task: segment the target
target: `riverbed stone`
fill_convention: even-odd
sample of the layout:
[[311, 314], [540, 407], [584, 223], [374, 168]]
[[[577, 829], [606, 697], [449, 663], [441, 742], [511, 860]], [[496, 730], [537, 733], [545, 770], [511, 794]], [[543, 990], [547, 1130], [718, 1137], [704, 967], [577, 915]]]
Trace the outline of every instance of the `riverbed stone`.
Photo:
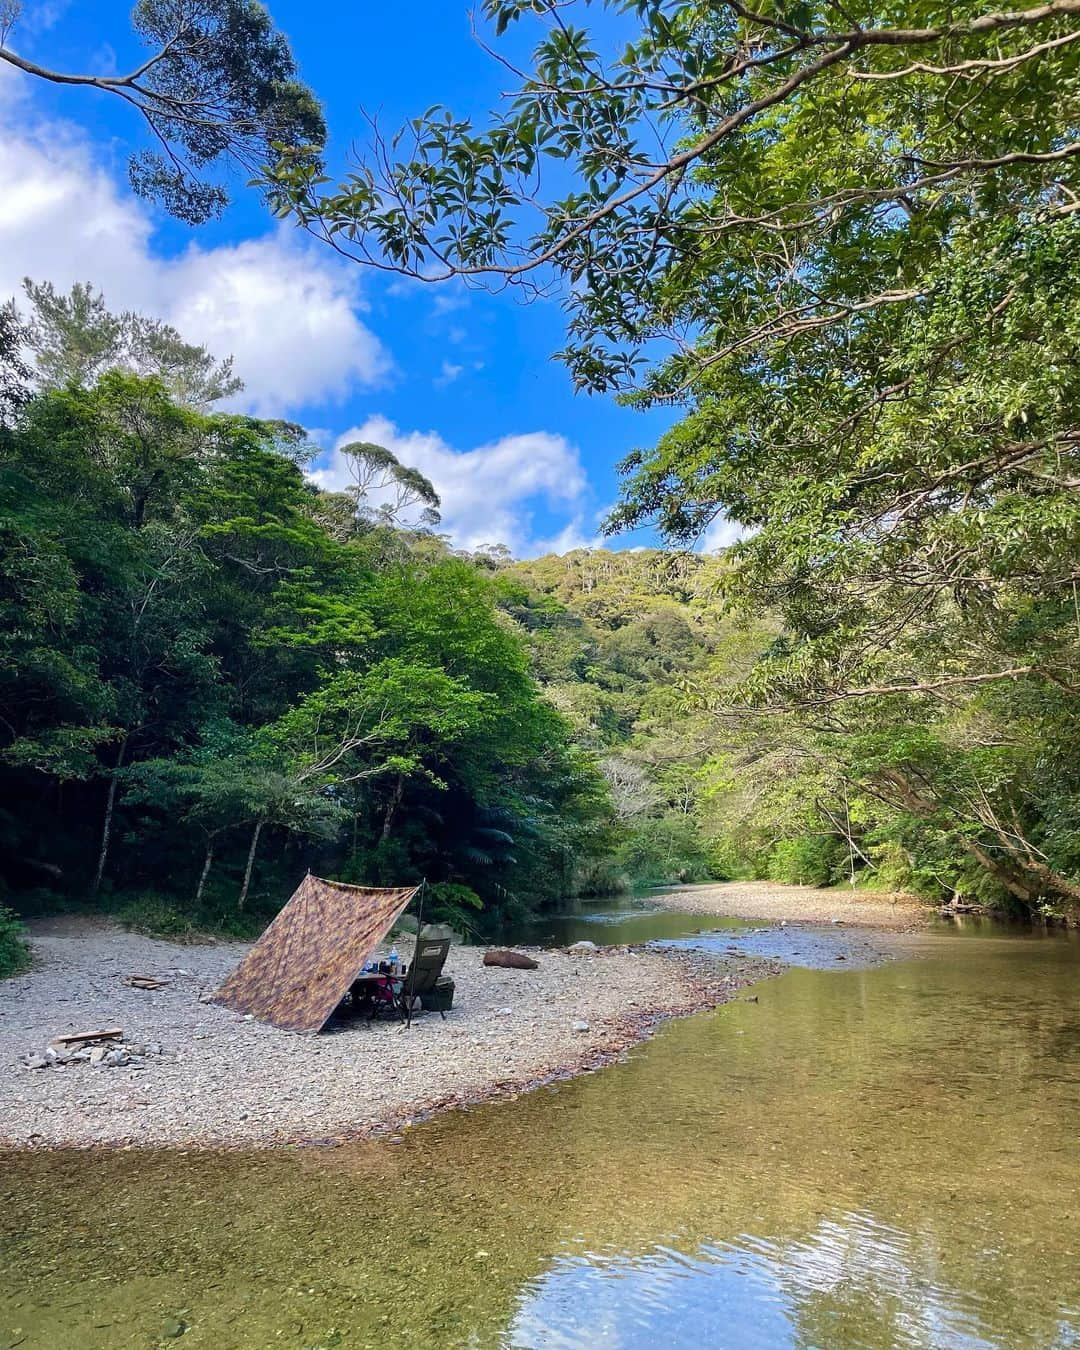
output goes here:
[[[593, 947], [591, 957], [569, 956], [563, 949], [543, 952], [536, 972], [484, 968], [482, 948], [454, 945], [446, 969], [456, 982], [455, 1004], [445, 1020], [427, 1015], [406, 1035], [397, 1020], [342, 1019], [327, 1036], [308, 1039], [197, 1001], [200, 989], [217, 989], [251, 946], [226, 942], [182, 948], [96, 922], [54, 937], [44, 926], [33, 933], [39, 963], [25, 978], [15, 1014], [0, 1018], [0, 1059], [14, 1066], [60, 1028], [120, 1026], [148, 1053], [142, 1061], [118, 1043], [94, 1050], [121, 1050], [128, 1056], [127, 1074], [85, 1072], [90, 1046], [74, 1054], [68, 1072], [43, 1077], [0, 1073], [0, 1146], [128, 1144], [214, 1147], [239, 1143], [266, 1144], [361, 1133], [452, 1104], [521, 1089], [562, 1069], [576, 1070], [585, 1050], [602, 1040], [605, 1052], [616, 1053], [646, 1034], [642, 1011], [662, 1016], [719, 1001], [770, 970], [770, 962], [755, 959], [737, 972], [725, 958], [698, 961], [683, 954]], [[117, 974], [182, 965], [194, 974], [152, 995], [123, 985]], [[589, 1031], [571, 1031], [576, 1020]]]

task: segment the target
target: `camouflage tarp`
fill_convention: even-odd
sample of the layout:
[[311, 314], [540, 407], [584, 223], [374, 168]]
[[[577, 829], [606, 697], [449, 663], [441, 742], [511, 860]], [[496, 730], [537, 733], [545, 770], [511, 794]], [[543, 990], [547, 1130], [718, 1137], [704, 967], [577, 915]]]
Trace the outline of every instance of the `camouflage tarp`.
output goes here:
[[299, 1032], [318, 1032], [333, 1012], [370, 955], [419, 888], [370, 889], [321, 879], [309, 874], [245, 958], [214, 995], [212, 1001], [280, 1027]]

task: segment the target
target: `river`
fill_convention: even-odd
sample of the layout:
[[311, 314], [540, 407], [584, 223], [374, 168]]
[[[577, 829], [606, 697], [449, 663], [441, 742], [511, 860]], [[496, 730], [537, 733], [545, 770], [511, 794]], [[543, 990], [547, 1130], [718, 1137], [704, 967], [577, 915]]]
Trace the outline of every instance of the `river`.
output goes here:
[[706, 919], [621, 907], [555, 923], [553, 941], [577, 932], [600, 941], [648, 937], [776, 951], [799, 963], [734, 1004], [669, 1025], [619, 1065], [506, 1102], [441, 1117], [405, 1132], [402, 1142], [257, 1154], [112, 1153], [0, 1155], [0, 1350], [97, 1350], [173, 1343], [216, 1350], [353, 1347], [738, 1347], [1068, 1347], [1080, 1345], [1080, 944], [1066, 935], [1010, 932], [987, 924], [909, 936], [898, 960], [836, 963], [846, 937], [785, 928], [696, 937]]

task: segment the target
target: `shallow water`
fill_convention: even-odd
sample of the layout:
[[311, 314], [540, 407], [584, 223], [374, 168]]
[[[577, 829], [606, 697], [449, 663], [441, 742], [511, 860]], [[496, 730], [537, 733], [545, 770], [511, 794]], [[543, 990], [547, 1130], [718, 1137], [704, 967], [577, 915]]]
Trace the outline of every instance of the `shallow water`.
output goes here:
[[134, 1153], [0, 1157], [0, 1344], [55, 1350], [153, 1345], [183, 1324], [182, 1346], [245, 1350], [270, 1346], [745, 1347], [1062, 1347], [1080, 1345], [1080, 945], [1057, 937], [1038, 941], [985, 929], [908, 938], [906, 958], [869, 968], [795, 969], [756, 988], [757, 998], [670, 1025], [620, 1066], [509, 1102], [444, 1117], [406, 1132], [404, 1141], [313, 1152], [223, 1156]]
[[686, 914], [652, 904], [647, 896], [634, 897], [617, 896], [581, 901], [575, 909], [564, 913], [540, 915], [521, 923], [509, 925], [499, 934], [498, 941], [545, 947], [563, 946], [584, 940], [606, 945], [641, 943], [661, 939], [679, 938], [703, 929], [740, 931], [757, 926], [757, 921], [726, 917], [706, 918]]

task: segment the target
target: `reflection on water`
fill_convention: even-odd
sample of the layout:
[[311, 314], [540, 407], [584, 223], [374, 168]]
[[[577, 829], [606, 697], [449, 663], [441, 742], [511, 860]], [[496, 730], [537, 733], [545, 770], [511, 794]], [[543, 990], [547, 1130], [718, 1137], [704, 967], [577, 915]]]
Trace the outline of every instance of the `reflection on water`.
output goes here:
[[[620, 1346], [650, 1343], [708, 1346], [737, 1344], [748, 1348], [799, 1345], [868, 1344], [866, 1319], [859, 1307], [869, 1292], [879, 1304], [894, 1304], [899, 1315], [878, 1343], [936, 1346], [992, 1346], [979, 1332], [978, 1308], [964, 1308], [962, 1298], [922, 1277], [913, 1237], [863, 1214], [846, 1214], [822, 1222], [805, 1240], [778, 1242], [741, 1233], [736, 1241], [704, 1244], [692, 1255], [662, 1246], [643, 1256], [559, 1258], [525, 1299], [511, 1327], [510, 1344], [515, 1347]], [[845, 1327], [844, 1290], [858, 1291], [850, 1327]]]
[[617, 896], [581, 901], [573, 912], [537, 916], [521, 923], [509, 925], [499, 934], [499, 941], [529, 945], [555, 947], [585, 940], [602, 945], [629, 944], [682, 937], [703, 929], [741, 931], [758, 925], [756, 921], [736, 918], [695, 916], [650, 904], [648, 897]]
[[1080, 1344], [1080, 949], [1072, 942], [933, 935], [912, 939], [910, 958], [867, 969], [793, 970], [758, 987], [759, 1000], [672, 1024], [620, 1066], [507, 1103], [444, 1117], [407, 1132], [404, 1143], [276, 1155], [55, 1155], [0, 1158], [0, 1348], [20, 1339], [26, 1350], [147, 1346], [183, 1323], [182, 1346], [245, 1350], [272, 1346], [758, 1347], [1065, 1347]]

